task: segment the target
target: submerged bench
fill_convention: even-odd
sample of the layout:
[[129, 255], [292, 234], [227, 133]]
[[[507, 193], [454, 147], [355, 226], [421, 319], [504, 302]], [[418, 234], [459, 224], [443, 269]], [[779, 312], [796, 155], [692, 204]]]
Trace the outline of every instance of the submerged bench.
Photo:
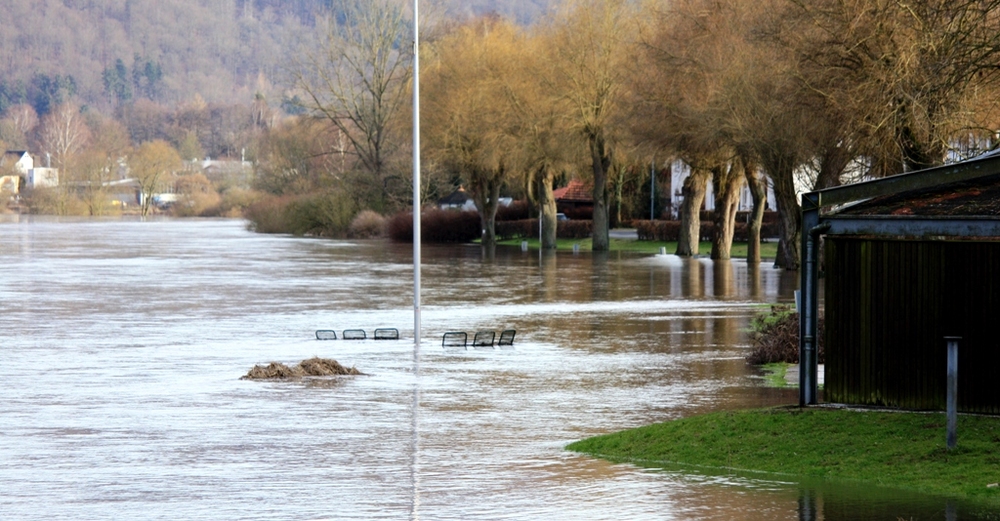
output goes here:
[[516, 330], [511, 329], [507, 329], [502, 331], [497, 346], [513, 346]]
[[374, 331], [374, 340], [399, 340], [399, 331], [395, 328], [379, 328]]
[[473, 342], [473, 347], [493, 347], [495, 336], [495, 332], [491, 330], [481, 330], [476, 332]]
[[344, 340], [363, 340], [367, 338], [365, 331], [361, 329], [348, 329], [343, 331], [343, 336], [342, 336]]
[[334, 330], [317, 330], [315, 333], [317, 340], [337, 340], [337, 335]]
[[447, 332], [443, 335], [442, 342], [442, 347], [467, 347], [467, 334], [464, 332]]

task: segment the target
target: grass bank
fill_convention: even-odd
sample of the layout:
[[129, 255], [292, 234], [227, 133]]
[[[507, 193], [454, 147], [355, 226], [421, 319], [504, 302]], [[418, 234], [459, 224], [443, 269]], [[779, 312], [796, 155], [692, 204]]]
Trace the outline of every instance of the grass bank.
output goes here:
[[945, 449], [946, 419], [942, 413], [927, 414], [786, 407], [779, 408], [713, 413], [643, 427], [575, 442], [568, 449], [613, 461], [660, 467], [690, 467], [711, 470], [760, 472], [875, 485], [965, 500], [986, 507], [1000, 507], [1000, 417], [960, 416], [958, 424], [958, 447], [950, 452]]
[[[673, 254], [676, 250], [677, 242], [643, 241], [611, 238], [610, 243], [610, 251], [627, 251], [640, 253], [655, 254], [659, 253], [661, 247], [665, 247], [668, 253]], [[572, 251], [574, 244], [578, 244], [580, 251], [592, 251], [592, 239], [586, 239], [557, 239], [557, 250], [564, 251]], [[499, 245], [520, 246], [523, 241], [527, 241], [529, 250], [539, 250], [539, 239], [533, 239], [514, 239], [498, 241]], [[763, 259], [775, 259], [777, 251], [777, 242], [768, 242], [761, 245], [761, 254]], [[732, 259], [746, 258], [747, 252], [747, 243], [733, 243], [731, 253]], [[708, 256], [711, 251], [711, 242], [701, 242], [699, 248], [701, 255]]]

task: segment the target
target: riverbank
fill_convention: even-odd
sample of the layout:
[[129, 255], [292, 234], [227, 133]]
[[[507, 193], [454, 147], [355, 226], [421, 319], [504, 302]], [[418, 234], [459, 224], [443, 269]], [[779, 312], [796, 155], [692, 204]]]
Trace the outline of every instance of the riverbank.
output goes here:
[[[673, 254], [677, 247], [677, 242], [649, 241], [640, 241], [630, 238], [617, 238], [613, 236], [610, 239], [610, 251], [627, 251], [639, 253], [656, 254], [660, 253], [661, 248], [666, 248], [667, 254]], [[579, 251], [592, 251], [592, 241], [589, 237], [585, 239], [557, 239], [557, 251], [573, 251], [574, 245], [578, 246]], [[532, 250], [538, 250], [540, 242], [536, 237], [532, 239], [513, 239], [498, 241], [498, 245], [521, 246], [522, 242], [527, 242], [528, 248]], [[777, 242], [763, 242], [761, 246], [761, 255], [763, 259], [775, 259], [777, 252]], [[747, 258], [747, 243], [734, 242], [732, 246], [731, 255], [733, 259]], [[708, 257], [711, 251], [711, 242], [700, 242], [699, 251], [701, 255]]]
[[899, 489], [969, 501], [984, 508], [1000, 508], [1000, 417], [961, 415], [958, 424], [958, 447], [951, 451], [945, 449], [946, 419], [942, 413], [916, 413], [848, 410], [822, 407], [814, 408], [782, 407], [705, 414], [586, 439], [570, 444], [566, 449], [617, 462], [630, 463], [647, 467], [687, 468], [711, 472], [756, 472], [810, 479], [832, 480]]

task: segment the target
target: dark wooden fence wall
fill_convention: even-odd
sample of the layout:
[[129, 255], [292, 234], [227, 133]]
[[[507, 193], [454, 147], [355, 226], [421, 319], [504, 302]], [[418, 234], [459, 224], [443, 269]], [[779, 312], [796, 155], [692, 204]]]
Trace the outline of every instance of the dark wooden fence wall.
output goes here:
[[946, 336], [963, 336], [959, 349], [959, 411], [1000, 414], [1000, 242], [976, 242], [914, 241], [827, 237], [825, 251], [825, 341], [826, 357], [824, 395], [827, 402], [884, 406], [917, 410], [944, 409], [946, 388]]

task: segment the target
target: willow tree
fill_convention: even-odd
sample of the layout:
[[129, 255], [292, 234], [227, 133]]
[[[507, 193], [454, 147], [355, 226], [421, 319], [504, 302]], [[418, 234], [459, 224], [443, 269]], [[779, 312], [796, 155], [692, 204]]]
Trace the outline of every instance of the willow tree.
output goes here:
[[711, 178], [715, 189], [716, 219], [713, 238], [712, 258], [725, 259], [730, 256], [736, 206], [743, 178], [742, 171], [734, 167], [736, 152], [731, 137], [726, 131], [727, 110], [720, 95], [729, 70], [734, 38], [728, 24], [727, 14], [717, 3], [700, 0], [682, 0], [672, 4], [671, 9], [651, 14], [647, 19], [656, 23], [645, 29], [638, 61], [640, 73], [633, 78], [634, 116], [632, 128], [638, 138], [653, 143], [685, 161], [692, 169], [682, 188], [683, 201], [680, 210], [681, 228], [676, 255], [693, 255], [699, 253], [700, 212], [706, 193], [706, 184]]
[[619, 131], [613, 122], [620, 114], [633, 42], [636, 31], [634, 3], [623, 0], [569, 0], [564, 9], [557, 17], [554, 28], [554, 54], [550, 64], [554, 81], [549, 88], [562, 94], [572, 107], [571, 122], [586, 142], [593, 176], [593, 249], [599, 251], [609, 250], [609, 201], [607, 185]]
[[412, 56], [411, 36], [403, 4], [391, 0], [344, 0], [340, 6], [343, 18], [330, 17], [317, 24], [324, 32], [319, 47], [305, 52], [304, 62], [297, 65], [293, 73], [296, 85], [305, 95], [305, 107], [334, 127], [344, 142], [332, 140], [329, 149], [331, 154], [350, 154], [356, 161], [357, 168], [369, 175], [358, 179], [385, 197], [389, 179], [395, 174], [390, 167], [391, 159], [402, 143], [402, 126], [398, 120], [409, 101], [409, 84]]
[[499, 203], [500, 190], [512, 172], [512, 151], [514, 144], [511, 134], [514, 118], [507, 94], [506, 78], [515, 56], [519, 30], [510, 23], [497, 18], [485, 18], [470, 22], [434, 43], [432, 60], [424, 75], [421, 87], [424, 100], [423, 133], [428, 156], [452, 175], [465, 183], [480, 215], [483, 245], [487, 247], [496, 245], [495, 218]]
[[553, 88], [560, 76], [552, 61], [559, 51], [562, 40], [544, 27], [537, 28], [526, 38], [520, 39], [503, 80], [505, 99], [513, 114], [513, 124], [509, 131], [516, 145], [510, 152], [524, 178], [528, 193], [538, 206], [541, 226], [541, 249], [553, 249], [557, 247], [557, 210], [553, 190], [556, 175], [576, 164], [585, 151], [580, 139], [574, 117], [577, 113], [574, 103], [559, 89]]

